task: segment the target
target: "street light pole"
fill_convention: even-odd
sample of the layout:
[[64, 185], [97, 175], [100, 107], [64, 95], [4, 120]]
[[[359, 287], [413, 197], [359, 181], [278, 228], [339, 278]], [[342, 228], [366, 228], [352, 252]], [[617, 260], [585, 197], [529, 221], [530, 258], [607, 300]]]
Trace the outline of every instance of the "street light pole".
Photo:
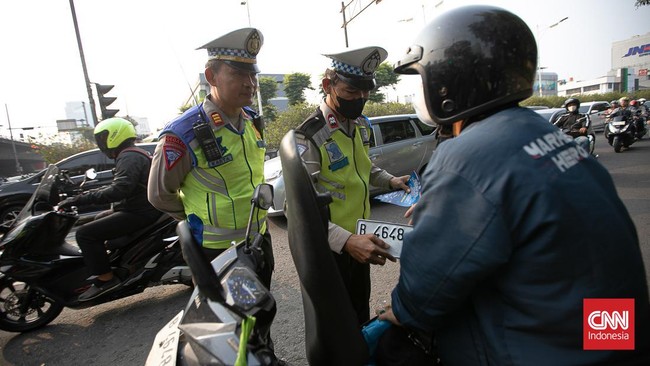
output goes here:
[[[542, 78], [541, 71], [548, 67], [541, 67], [541, 47], [539, 47], [541, 39], [541, 31], [539, 25], [537, 25], [537, 32], [538, 54], [538, 81], [539, 96], [541, 97], [543, 96], [542, 87]], [[569, 17], [564, 17], [558, 21], [542, 29], [542, 30], [554, 28], [564, 21], [568, 20]]]
[[542, 74], [541, 72], [542, 70], [548, 68], [546, 67], [538, 66], [538, 82], [539, 96], [541, 97], [543, 96], [542, 85]]
[[11, 126], [9, 113], [7, 104], [5, 102], [5, 107], [10, 135], [11, 143], [15, 160], [16, 167], [16, 171], [18, 174], [22, 174], [23, 170], [21, 165], [20, 165], [16, 149]]

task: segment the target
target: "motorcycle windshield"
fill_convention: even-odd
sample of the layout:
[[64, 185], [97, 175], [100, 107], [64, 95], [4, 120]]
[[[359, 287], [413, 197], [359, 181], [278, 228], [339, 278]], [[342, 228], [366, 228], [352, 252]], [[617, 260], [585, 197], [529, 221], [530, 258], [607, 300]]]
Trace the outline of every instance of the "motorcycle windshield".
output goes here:
[[40, 202], [46, 202], [50, 205], [52, 202], [51, 198], [59, 198], [57, 197], [51, 197], [55, 190], [54, 189], [57, 176], [59, 172], [59, 168], [52, 163], [45, 172], [37, 188], [19, 214], [12, 226], [16, 225], [32, 215], [33, 209], [36, 204]]

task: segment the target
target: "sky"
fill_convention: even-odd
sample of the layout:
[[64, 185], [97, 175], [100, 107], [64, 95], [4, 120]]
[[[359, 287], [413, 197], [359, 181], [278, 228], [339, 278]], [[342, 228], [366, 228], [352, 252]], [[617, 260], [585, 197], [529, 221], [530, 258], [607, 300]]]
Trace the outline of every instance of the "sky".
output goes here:
[[[329, 65], [329, 60], [321, 54], [344, 51], [346, 47], [340, 0], [250, 0], [242, 5], [242, 0], [185, 0], [181, 1], [127, 0], [74, 0], [75, 8], [90, 82], [116, 85], [109, 94], [118, 98], [111, 108], [120, 108], [119, 114], [147, 118], [152, 129], [159, 128], [176, 116], [204, 68], [207, 52], [196, 48], [232, 30], [252, 25], [263, 33], [264, 43], [257, 58], [262, 73], [283, 74], [299, 72], [310, 74], [316, 88], [318, 78]], [[387, 61], [392, 64], [401, 58], [422, 27], [436, 16], [450, 9], [470, 4], [489, 4], [502, 7], [516, 14], [526, 22], [536, 36], [539, 49], [540, 65], [558, 74], [559, 79], [585, 80], [603, 76], [611, 69], [611, 43], [650, 32], [650, 6], [635, 8], [635, 0], [489, 0], [384, 0], [372, 4], [370, 0], [344, 0], [348, 5], [347, 17], [370, 5], [346, 26], [349, 49], [374, 45], [384, 47], [389, 53]], [[6, 104], [12, 128], [56, 126], [56, 119], [65, 119], [65, 102], [87, 101], [87, 93], [72, 18], [69, 0], [41, 0], [21, 1], [1, 0], [0, 8], [0, 103]], [[404, 76], [397, 90], [389, 91], [389, 101], [411, 93], [413, 76]], [[0, 114], [0, 132], [7, 129], [7, 113], [4, 109]], [[318, 93], [311, 93], [307, 102], [318, 103]], [[552, 28], [548, 27], [565, 17], [569, 18]]]

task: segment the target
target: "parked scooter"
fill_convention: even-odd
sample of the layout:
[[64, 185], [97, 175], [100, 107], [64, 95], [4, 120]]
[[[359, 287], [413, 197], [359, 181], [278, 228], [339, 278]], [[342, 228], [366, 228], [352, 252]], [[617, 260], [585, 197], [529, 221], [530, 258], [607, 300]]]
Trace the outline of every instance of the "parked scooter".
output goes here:
[[77, 297], [92, 285], [91, 274], [85, 265], [81, 252], [70, 233], [79, 216], [74, 208], [67, 211], [58, 210], [57, 204], [60, 200], [63, 186], [71, 183], [68, 173], [51, 164], [36, 190], [0, 243], [0, 329], [11, 332], [26, 332], [46, 325], [55, 319], [65, 307], [84, 308], [111, 301], [142, 292], [145, 288], [160, 284], [192, 284], [190, 271], [183, 259], [180, 246], [174, 232], [176, 221], [165, 213], [153, 224], [129, 235], [106, 243], [113, 272], [122, 280], [117, 288], [90, 301], [80, 302]]
[[605, 137], [610, 145], [613, 146], [615, 152], [619, 153], [624, 148], [628, 148], [636, 141], [634, 124], [631, 118], [626, 118], [625, 114], [619, 110], [612, 113], [608, 118], [608, 122], [605, 131]]
[[257, 232], [251, 233], [252, 222], [258, 209], [267, 210], [273, 204], [273, 190], [271, 185], [261, 184], [254, 191], [245, 239], [222, 253], [210, 263], [193, 237], [186, 221], [179, 223], [177, 230], [182, 248], [192, 272], [196, 287], [185, 309], [159, 331], [146, 361], [146, 365], [229, 365], [242, 364], [255, 365], [271, 365], [276, 361], [271, 349], [262, 342], [248, 341], [257, 317], [268, 316], [274, 308], [275, 301], [271, 293], [263, 284], [258, 274], [265, 265], [262, 249], [262, 235]]

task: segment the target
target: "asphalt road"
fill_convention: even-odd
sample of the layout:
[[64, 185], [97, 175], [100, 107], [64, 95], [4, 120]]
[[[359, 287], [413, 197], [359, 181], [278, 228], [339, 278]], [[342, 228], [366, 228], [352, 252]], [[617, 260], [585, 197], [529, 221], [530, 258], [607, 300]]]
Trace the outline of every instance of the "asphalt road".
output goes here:
[[[149, 288], [144, 293], [114, 302], [82, 310], [67, 309], [47, 327], [25, 334], [8, 333], [0, 331], [0, 366], [29, 365], [143, 365], [155, 336], [159, 329], [184, 307], [191, 293], [187, 287], [180, 285]], [[272, 330], [277, 354], [294, 365], [306, 365], [304, 345], [304, 325], [299, 283], [290, 255], [286, 235], [286, 220], [275, 218], [270, 226], [276, 259], [276, 271], [273, 278], [272, 291], [278, 304], [278, 312]], [[618, 190], [636, 224], [646, 265], [650, 270], [650, 138], [636, 143], [630, 149], [616, 155], [600, 133], [597, 138], [596, 152], [600, 155], [599, 160], [611, 173]], [[389, 293], [397, 279], [399, 264], [390, 263], [385, 266], [372, 268], [373, 288], [371, 308], [380, 308], [383, 301], [389, 300]], [[373, 219], [404, 223], [403, 208], [376, 202], [373, 206]]]

